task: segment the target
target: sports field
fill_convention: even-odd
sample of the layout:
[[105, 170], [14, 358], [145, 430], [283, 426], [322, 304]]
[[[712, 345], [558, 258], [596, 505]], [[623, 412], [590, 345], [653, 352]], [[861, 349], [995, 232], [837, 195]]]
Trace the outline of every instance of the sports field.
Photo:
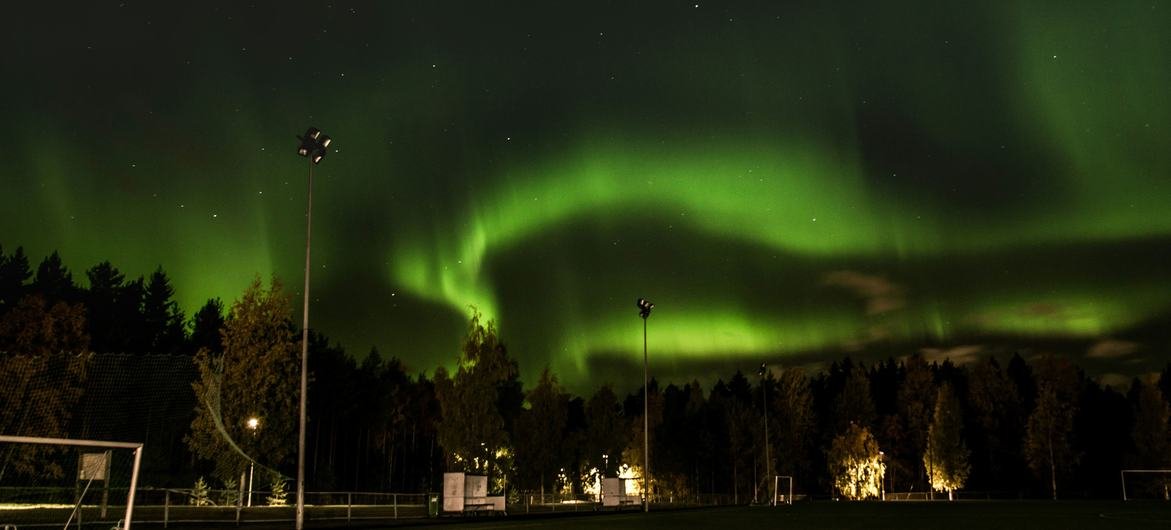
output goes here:
[[878, 529], [887, 528], [905, 530], [930, 529], [957, 530], [969, 529], [990, 530], [1025, 529], [1171, 529], [1171, 502], [1079, 501], [1060, 502], [1044, 501], [995, 501], [852, 503], [827, 501], [799, 503], [793, 506], [716, 508], [678, 511], [584, 515], [537, 519], [524, 517], [489, 519], [457, 525], [460, 530], [480, 529], [489, 530], [523, 529], [596, 530], [708, 528], [748, 529]]

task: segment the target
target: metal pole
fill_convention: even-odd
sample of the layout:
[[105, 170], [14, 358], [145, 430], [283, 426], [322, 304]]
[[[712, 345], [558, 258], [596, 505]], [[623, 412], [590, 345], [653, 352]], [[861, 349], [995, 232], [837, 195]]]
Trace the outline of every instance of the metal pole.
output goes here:
[[[763, 405], [764, 427], [764, 443], [766, 471], [766, 484], [768, 484], [768, 478], [771, 477], [770, 459], [769, 444], [767, 404], [767, 381], [764, 374], [762, 376]], [[774, 484], [772, 501], [771, 499], [769, 504], [775, 506], [776, 489]]]
[[122, 530], [130, 530], [135, 497], [143, 447], [140, 445], [135, 450], [132, 474], [127, 502], [124, 525]]
[[650, 494], [649, 485], [649, 388], [647, 344], [647, 327], [646, 316], [643, 317], [644, 323], [644, 471], [643, 475], [644, 481], [644, 512], [649, 512], [649, 498]]
[[248, 493], [247, 506], [252, 508], [252, 503], [254, 483], [254, 462], [250, 462], [250, 465], [248, 481]]
[[312, 171], [313, 167], [312, 156], [309, 157], [307, 208], [306, 221], [306, 242], [303, 297], [303, 310], [301, 348], [300, 399], [298, 445], [297, 484], [296, 515], [295, 526], [296, 530], [302, 530], [304, 521], [304, 469], [306, 436], [307, 378], [307, 360], [310, 283], [311, 231], [312, 219], [312, 187], [313, 182]]

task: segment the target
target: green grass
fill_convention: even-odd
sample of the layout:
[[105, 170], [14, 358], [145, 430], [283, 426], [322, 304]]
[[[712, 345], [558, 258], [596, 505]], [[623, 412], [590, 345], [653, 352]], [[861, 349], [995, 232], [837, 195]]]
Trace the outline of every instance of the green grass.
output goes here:
[[456, 526], [461, 530], [493, 530], [554, 528], [558, 530], [592, 530], [721, 528], [755, 530], [760, 529], [865, 529], [888, 528], [903, 530], [932, 529], [955, 530], [975, 529], [984, 530], [1026, 529], [1033, 530], [1060, 529], [1171, 529], [1171, 503], [1104, 501], [998, 501], [850, 503], [825, 501], [800, 503], [792, 506], [716, 508], [680, 511], [663, 511], [646, 514], [633, 512], [538, 519], [521, 517], [470, 522]]

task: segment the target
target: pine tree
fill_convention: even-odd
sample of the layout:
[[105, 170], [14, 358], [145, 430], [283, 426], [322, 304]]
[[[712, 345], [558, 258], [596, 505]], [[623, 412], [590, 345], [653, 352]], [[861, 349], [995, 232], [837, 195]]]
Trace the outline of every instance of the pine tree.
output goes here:
[[191, 323], [190, 347], [191, 351], [197, 351], [205, 349], [214, 354], [220, 354], [224, 350], [221, 338], [221, 331], [225, 323], [223, 312], [223, 304], [217, 297], [208, 300], [202, 308], [193, 315]]
[[174, 290], [160, 265], [151, 275], [146, 284], [142, 300], [142, 312], [148, 349], [152, 353], [177, 353], [185, 342], [184, 317], [177, 303], [173, 298]]
[[62, 301], [73, 302], [77, 299], [77, 289], [72, 279], [72, 274], [64, 265], [58, 252], [54, 251], [51, 255], [45, 258], [39, 265], [31, 287], [33, 292], [41, 294], [50, 302]]
[[948, 492], [949, 501], [954, 499], [954, 490], [963, 487], [968, 477], [970, 470], [968, 459], [970, 455], [962, 436], [963, 419], [960, 410], [960, 405], [949, 384], [945, 383], [939, 388], [927, 439], [927, 446], [923, 456], [923, 464], [927, 470], [931, 486], [935, 490]]
[[6, 313], [17, 304], [24, 295], [27, 289], [26, 283], [32, 275], [27, 257], [25, 255], [22, 247], [17, 247], [12, 255], [6, 256], [0, 250], [0, 316]]
[[266, 499], [268, 506], [286, 506], [288, 493], [285, 478], [275, 472], [270, 475], [270, 491]]
[[210, 488], [203, 476], [197, 478], [191, 491], [190, 505], [199, 506], [207, 506], [211, 505], [210, 492]]

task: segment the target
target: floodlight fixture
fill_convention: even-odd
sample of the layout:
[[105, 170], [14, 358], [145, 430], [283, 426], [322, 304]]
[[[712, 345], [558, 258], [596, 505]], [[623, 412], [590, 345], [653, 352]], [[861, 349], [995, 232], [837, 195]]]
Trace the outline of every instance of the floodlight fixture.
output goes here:
[[641, 318], [645, 319], [649, 317], [652, 309], [654, 308], [654, 304], [648, 300], [644, 298], [637, 298], [636, 305], [639, 309]]
[[301, 143], [298, 149], [298, 154], [303, 157], [311, 157], [313, 164], [319, 164], [328, 152], [328, 148], [333, 139], [327, 135], [322, 134], [320, 130], [314, 127], [309, 127], [303, 136], [297, 136]]
[[765, 362], [762, 362], [759, 368], [758, 367], [757, 375], [762, 376], [766, 374], [767, 370], [767, 366]]

